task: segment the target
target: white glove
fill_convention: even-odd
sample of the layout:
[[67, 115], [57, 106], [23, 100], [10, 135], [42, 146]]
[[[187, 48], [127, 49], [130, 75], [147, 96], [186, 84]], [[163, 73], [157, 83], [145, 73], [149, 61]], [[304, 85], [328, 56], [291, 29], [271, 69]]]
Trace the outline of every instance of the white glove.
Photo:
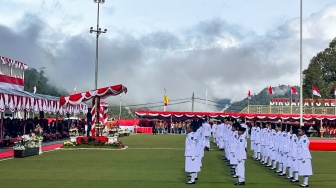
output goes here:
[[195, 157], [193, 156], [191, 158], [193, 162], [195, 159]]

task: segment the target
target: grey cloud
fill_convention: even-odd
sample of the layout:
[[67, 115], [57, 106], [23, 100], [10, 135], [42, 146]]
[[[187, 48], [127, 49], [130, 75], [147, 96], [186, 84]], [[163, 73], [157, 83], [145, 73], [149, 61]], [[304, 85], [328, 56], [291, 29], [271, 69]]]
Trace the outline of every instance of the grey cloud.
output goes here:
[[[136, 37], [129, 33], [120, 31], [114, 38], [110, 38], [108, 33], [100, 36], [99, 43], [99, 87], [117, 84], [121, 83], [128, 87], [129, 91], [123, 98], [124, 104], [132, 104], [163, 101], [163, 88], [166, 88], [171, 100], [185, 98], [190, 98], [193, 92], [200, 98], [205, 98], [205, 90], [209, 90], [209, 99], [219, 99], [229, 98], [233, 100], [239, 100], [245, 97], [248, 89], [257, 92], [269, 85], [288, 84], [292, 83], [283, 83], [273, 84], [279, 81], [286, 82], [289, 76], [295, 75], [299, 68], [295, 62], [298, 62], [298, 42], [294, 40], [296, 34], [292, 33], [294, 21], [290, 21], [264, 36], [258, 36], [240, 26], [228, 24], [225, 20], [216, 19], [201, 22], [193, 27], [178, 33], [173, 33], [165, 31], [159, 31]], [[39, 31], [49, 29], [47, 24], [42, 21], [35, 15], [28, 19], [23, 19], [26, 26], [19, 34], [7, 28], [0, 25], [0, 40], [10, 44], [0, 46], [1, 55], [20, 60], [27, 63], [32, 67], [38, 68], [44, 66], [46, 67], [46, 73], [55, 84], [71, 91], [73, 87], [77, 85], [77, 91], [83, 91], [94, 88], [95, 51], [95, 35], [85, 34], [70, 37], [56, 34], [57, 41], [50, 40], [48, 47], [39, 40]], [[311, 54], [316, 53], [315, 45], [322, 47], [327, 40], [323, 41], [311, 39], [306, 44]], [[189, 110], [192, 104], [188, 103], [184, 105], [168, 107], [177, 110]], [[111, 104], [120, 102], [118, 97], [110, 97]], [[196, 110], [204, 110], [205, 106], [197, 103]], [[38, 27], [33, 26], [38, 22], [42, 22]], [[61, 38], [65, 42], [58, 42]], [[21, 33], [27, 30], [27, 34]], [[220, 39], [221, 44], [217, 44]]]

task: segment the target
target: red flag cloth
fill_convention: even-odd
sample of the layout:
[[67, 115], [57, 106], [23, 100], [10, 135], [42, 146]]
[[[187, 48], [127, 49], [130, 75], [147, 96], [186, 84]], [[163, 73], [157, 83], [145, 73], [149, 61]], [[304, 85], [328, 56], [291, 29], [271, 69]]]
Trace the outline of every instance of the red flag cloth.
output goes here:
[[312, 89], [313, 95], [315, 95], [321, 97], [320, 90], [319, 92], [318, 88], [317, 88], [313, 86], [312, 85]]
[[336, 85], [334, 88], [334, 94], [336, 97]]
[[274, 92], [272, 86], [270, 86], [269, 89], [269, 93], [270, 95], [274, 94]]
[[295, 87], [292, 86], [291, 89], [291, 94], [293, 94], [297, 95], [298, 94]]
[[248, 90], [248, 94], [247, 95], [249, 99], [251, 98], [251, 94], [250, 90]]

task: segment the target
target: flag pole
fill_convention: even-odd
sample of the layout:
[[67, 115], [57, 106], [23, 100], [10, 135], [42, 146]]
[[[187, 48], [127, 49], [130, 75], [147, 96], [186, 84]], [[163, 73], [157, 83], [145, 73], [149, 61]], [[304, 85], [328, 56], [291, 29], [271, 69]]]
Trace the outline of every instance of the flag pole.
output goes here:
[[336, 92], [334, 87], [334, 91], [335, 101], [334, 100], [335, 108], [335, 116], [336, 114], [336, 103], [335, 105], [336, 101], [336, 95], [335, 91]]
[[303, 126], [303, 84], [302, 67], [302, 0], [300, 0], [300, 127]]
[[291, 87], [290, 91], [291, 95], [289, 96], [291, 96], [290, 101], [290, 114], [292, 114], [292, 92], [293, 94], [292, 89]]
[[247, 110], [249, 114], [249, 107], [250, 109], [249, 104], [249, 99], [250, 101], [249, 97], [247, 98], [248, 102], [248, 109]]
[[120, 108], [119, 111], [120, 109], [119, 114], [119, 121], [121, 117], [121, 109], [122, 99], [122, 95], [120, 93], [120, 106], [119, 104]]
[[207, 112], [207, 98], [208, 88], [206, 91], [206, 99], [205, 104], [206, 110]]

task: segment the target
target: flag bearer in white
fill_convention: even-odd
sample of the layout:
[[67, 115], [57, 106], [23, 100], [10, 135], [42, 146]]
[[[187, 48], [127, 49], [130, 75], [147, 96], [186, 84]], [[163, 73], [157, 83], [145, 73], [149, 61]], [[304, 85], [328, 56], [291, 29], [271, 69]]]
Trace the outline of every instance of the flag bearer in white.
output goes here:
[[284, 144], [283, 151], [283, 166], [282, 173], [278, 176], [285, 176], [287, 172], [287, 167], [290, 168], [290, 159], [289, 155], [290, 149], [290, 139], [291, 135], [290, 130], [290, 125], [286, 125], [286, 135], [283, 141], [283, 146]]
[[187, 135], [185, 143], [185, 170], [188, 174], [189, 172], [191, 177], [190, 180], [185, 184], [195, 184], [196, 173], [200, 171], [199, 159], [198, 158], [199, 153], [197, 150], [197, 138], [196, 140], [197, 135], [193, 132], [192, 133], [192, 128], [193, 127], [189, 126], [187, 128]]
[[204, 130], [203, 133], [204, 138], [205, 136], [204, 140], [205, 138], [205, 148], [208, 152], [210, 148], [210, 140], [211, 130], [211, 126], [208, 122], [208, 118], [206, 117], [205, 116], [205, 121], [202, 126]]
[[224, 150], [224, 139], [223, 135], [224, 129], [224, 118], [223, 120], [222, 118], [221, 123], [218, 124], [217, 129], [218, 143], [217, 143], [220, 150]]
[[287, 178], [292, 180], [289, 180], [293, 183], [295, 182], [299, 182], [298, 171], [298, 163], [297, 156], [298, 158], [297, 152], [298, 142], [297, 133], [298, 135], [298, 130], [297, 126], [292, 126], [291, 131], [291, 138], [290, 155], [291, 159], [290, 166], [289, 175]]
[[271, 123], [271, 128], [269, 138], [269, 151], [270, 153], [269, 158], [271, 159], [269, 159], [267, 167], [272, 167], [272, 162], [273, 164], [276, 158], [275, 143], [275, 139], [274, 141], [276, 133], [275, 129], [276, 127], [274, 123]]
[[230, 140], [230, 153], [231, 155], [230, 160], [230, 164], [233, 165], [232, 168], [232, 178], [236, 178], [238, 177], [237, 172], [237, 168], [238, 161], [237, 163], [238, 149], [238, 128], [240, 127], [239, 123], [234, 123], [236, 124], [232, 125], [232, 132]]
[[257, 122], [257, 126], [255, 134], [255, 145], [254, 156], [255, 160], [260, 160], [261, 144], [260, 146], [261, 132], [261, 128], [260, 130], [261, 123], [259, 122]]
[[243, 135], [246, 130], [244, 127], [239, 127], [238, 132], [238, 137], [237, 154], [237, 162], [238, 162], [237, 166], [238, 182], [237, 182], [233, 185], [245, 185], [245, 161], [247, 156], [246, 155], [246, 150], [245, 145], [246, 139]]
[[[255, 138], [256, 126], [254, 122], [252, 120], [251, 124], [252, 128], [251, 126], [251, 132], [250, 141], [251, 139], [250, 149], [254, 152], [256, 151], [254, 151], [255, 149], [255, 144], [254, 146], [255, 142]], [[254, 158], [254, 156], [251, 157]]]
[[[199, 164], [200, 168], [202, 167], [202, 159], [204, 156], [204, 145], [205, 141], [204, 132], [204, 127], [202, 126], [203, 124], [203, 119], [199, 119], [198, 122], [199, 126], [200, 125], [197, 130], [195, 136], [197, 136], [197, 148]], [[196, 172], [195, 179], [196, 180], [198, 180], [198, 172]]]
[[217, 120], [214, 120], [213, 123], [212, 128], [213, 142], [213, 143], [217, 144], [217, 128], [218, 124], [217, 126]]
[[302, 187], [308, 187], [308, 177], [312, 175], [313, 175], [311, 161], [312, 157], [309, 150], [309, 140], [305, 133], [305, 130], [301, 128], [299, 130], [299, 134], [300, 138], [299, 138], [297, 151], [298, 153], [298, 165], [299, 169], [298, 172], [299, 176], [303, 176], [303, 183], [298, 186]]
[[261, 155], [262, 157], [260, 162], [263, 164], [265, 162], [266, 156], [266, 143], [267, 141], [266, 138], [267, 140], [266, 135], [266, 130], [267, 132], [266, 124], [264, 121], [262, 124], [262, 128], [260, 132], [260, 141], [261, 151]]

